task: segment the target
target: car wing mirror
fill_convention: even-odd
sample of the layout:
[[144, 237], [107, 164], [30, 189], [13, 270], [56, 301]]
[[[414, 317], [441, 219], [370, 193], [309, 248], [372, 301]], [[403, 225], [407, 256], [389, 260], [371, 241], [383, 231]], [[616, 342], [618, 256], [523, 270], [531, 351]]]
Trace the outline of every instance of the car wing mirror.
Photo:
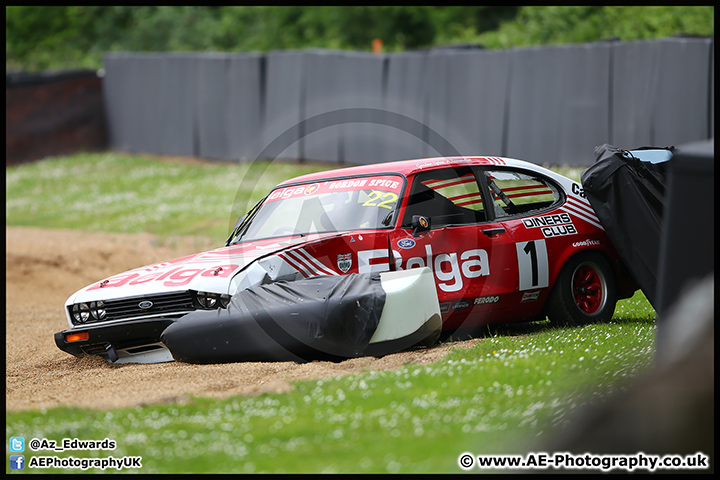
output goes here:
[[420, 233], [425, 232], [430, 230], [431, 226], [430, 219], [427, 217], [419, 215], [413, 215], [411, 225], [413, 229], [413, 237], [418, 237]]

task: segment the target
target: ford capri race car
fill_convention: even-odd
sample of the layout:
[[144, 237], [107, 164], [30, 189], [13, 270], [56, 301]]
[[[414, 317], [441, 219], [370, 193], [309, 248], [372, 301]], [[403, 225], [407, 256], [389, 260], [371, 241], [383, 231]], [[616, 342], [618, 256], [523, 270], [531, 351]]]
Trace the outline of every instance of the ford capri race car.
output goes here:
[[281, 183], [237, 222], [224, 247], [111, 276], [71, 295], [64, 306], [70, 329], [54, 334], [59, 348], [74, 355], [99, 354], [114, 362], [149, 363], [178, 360], [195, 363], [333, 358], [386, 354], [418, 345], [431, 345], [442, 333], [494, 323], [545, 319], [563, 325], [610, 320], [618, 298], [630, 297], [637, 287], [606, 235], [580, 184], [549, 170], [524, 161], [497, 157], [444, 157], [359, 166], [306, 175]]

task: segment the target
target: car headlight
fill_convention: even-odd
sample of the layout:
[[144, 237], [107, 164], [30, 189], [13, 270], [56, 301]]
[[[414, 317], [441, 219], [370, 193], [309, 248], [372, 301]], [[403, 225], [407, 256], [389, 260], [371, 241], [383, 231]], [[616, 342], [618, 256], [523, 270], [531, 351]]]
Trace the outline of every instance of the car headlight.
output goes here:
[[93, 318], [97, 320], [103, 320], [106, 316], [106, 311], [104, 308], [104, 301], [98, 301], [96, 302], [91, 302], [89, 305], [90, 312]]
[[226, 294], [222, 294], [207, 292], [195, 292], [195, 298], [199, 307], [205, 309], [227, 308], [231, 298], [231, 296]]
[[103, 301], [95, 301], [87, 303], [73, 304], [71, 311], [76, 324], [85, 323], [89, 321], [100, 321], [105, 319], [107, 315]]
[[90, 316], [90, 311], [89, 307], [87, 303], [82, 303], [73, 305], [72, 312], [73, 316], [77, 323], [83, 323], [87, 322]]

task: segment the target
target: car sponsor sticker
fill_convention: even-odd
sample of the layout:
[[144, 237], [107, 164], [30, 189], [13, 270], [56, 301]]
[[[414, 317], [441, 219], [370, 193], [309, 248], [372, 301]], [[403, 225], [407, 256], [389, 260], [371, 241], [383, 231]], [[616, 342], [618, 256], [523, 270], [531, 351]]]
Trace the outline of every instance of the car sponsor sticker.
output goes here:
[[408, 238], [404, 238], [406, 239], [402, 239], [397, 242], [398, 247], [404, 249], [409, 249], [413, 248], [416, 244], [415, 240]]
[[500, 299], [500, 295], [493, 295], [489, 296], [477, 297], [474, 300], [473, 304], [475, 305], [479, 305], [488, 304], [498, 303]]
[[463, 310], [467, 308], [471, 305], [471, 302], [467, 300], [463, 299], [452, 304], [452, 309], [458, 311]]
[[[424, 245], [425, 257], [412, 257], [405, 260], [399, 252], [393, 250], [392, 254], [396, 270], [428, 267], [432, 270], [437, 281], [437, 287], [447, 293], [461, 291], [464, 286], [464, 279], [470, 279], [490, 275], [490, 263], [487, 251], [483, 249], [472, 249], [461, 252], [454, 252], [438, 254], [433, 254], [432, 245]], [[388, 248], [358, 251], [358, 273], [374, 273], [388, 271], [389, 265]]]
[[545, 238], [574, 234], [578, 233], [569, 214], [565, 213], [560, 214], [556, 214], [523, 219], [523, 224], [527, 229], [536, 228], [540, 228]]
[[575, 242], [571, 245], [576, 248], [583, 246], [599, 246], [601, 241], [597, 240], [588, 239], [579, 242]]
[[557, 226], [549, 227], [543, 227], [541, 230], [545, 238], [560, 236], [576, 234], [578, 233], [573, 223], [568, 225]]
[[440, 304], [440, 312], [443, 313], [447, 313], [450, 309], [451, 303], [442, 303], [444, 304]]
[[[240, 265], [228, 264], [226, 265], [218, 265], [208, 268], [201, 266], [198, 268], [185, 268], [181, 266], [168, 270], [160, 270], [154, 271], [148, 274], [142, 274], [136, 271], [128, 272], [110, 277], [99, 284], [88, 287], [85, 291], [91, 291], [100, 288], [120, 287], [126, 285], [137, 285], [152, 282], [161, 282], [164, 287], [177, 287], [187, 285], [196, 277], [229, 277]], [[147, 269], [142, 272], [149, 271]]]
[[584, 190], [579, 184], [575, 183], [573, 183], [571, 189], [572, 193], [581, 197], [582, 198], [586, 198], [586, 196]]
[[522, 297], [521, 302], [523, 302], [536, 301], [539, 297], [540, 291], [538, 290], [539, 291], [529, 292], [525, 292]]
[[387, 192], [399, 194], [402, 188], [403, 184], [401, 177], [394, 175], [384, 175], [373, 177], [361, 177], [318, 182], [308, 185], [299, 185], [277, 188], [271, 192], [267, 199], [267, 202], [303, 196], [317, 195], [343, 191], [372, 190], [383, 194]]
[[337, 266], [339, 270], [343, 273], [347, 273], [352, 266], [352, 253], [348, 253], [344, 254], [337, 254]]
[[556, 214], [529, 218], [523, 219], [523, 223], [526, 228], [534, 228], [569, 224], [573, 222], [569, 214], [565, 213], [560, 214]]

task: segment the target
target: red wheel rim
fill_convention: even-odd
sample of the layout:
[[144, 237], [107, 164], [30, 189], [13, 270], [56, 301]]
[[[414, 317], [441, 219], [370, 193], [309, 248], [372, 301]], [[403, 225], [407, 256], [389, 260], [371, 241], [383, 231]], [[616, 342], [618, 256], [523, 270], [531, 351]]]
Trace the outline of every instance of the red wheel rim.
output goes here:
[[593, 264], [585, 263], [578, 266], [574, 273], [572, 283], [574, 300], [578, 308], [585, 314], [591, 316], [600, 312], [604, 307], [606, 300], [606, 287], [605, 280], [601, 274]]

